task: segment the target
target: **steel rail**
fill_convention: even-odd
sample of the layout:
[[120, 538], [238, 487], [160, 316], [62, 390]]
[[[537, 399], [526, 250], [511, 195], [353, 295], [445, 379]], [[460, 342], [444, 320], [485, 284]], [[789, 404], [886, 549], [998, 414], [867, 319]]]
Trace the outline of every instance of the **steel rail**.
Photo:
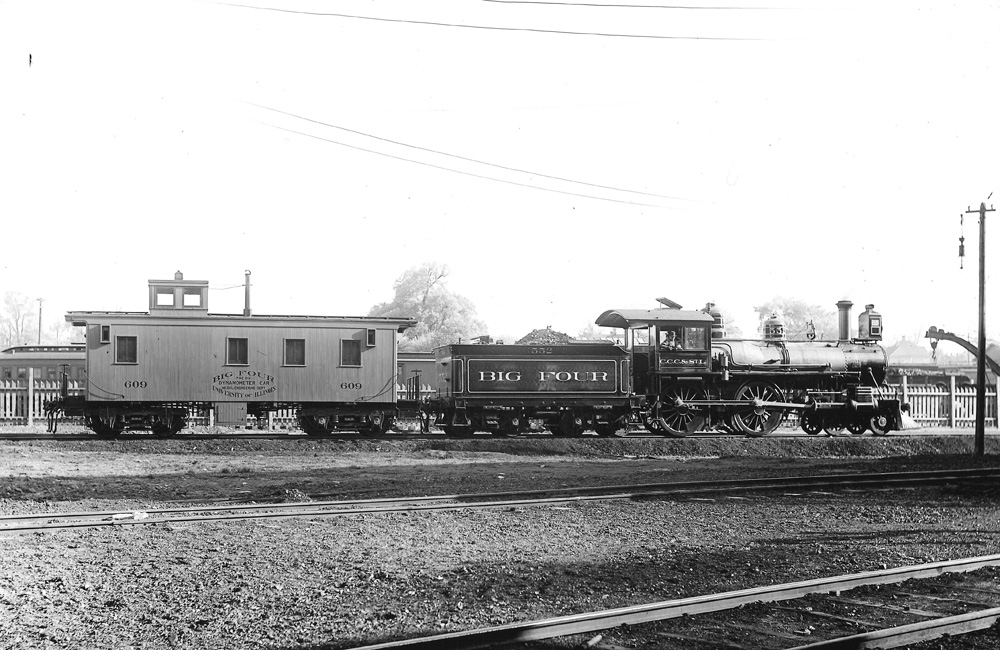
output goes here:
[[[141, 441], [171, 441], [240, 440], [345, 441], [464, 440], [459, 438], [452, 438], [441, 432], [416, 433], [402, 432], [374, 435], [350, 432], [320, 437], [314, 437], [300, 432], [274, 433], [228, 433], [220, 434], [180, 433], [162, 438], [141, 432], [129, 432], [114, 438], [101, 438], [89, 432], [75, 433], [40, 434], [32, 433], [12, 433], [0, 434], [0, 441], [101, 441], [118, 442]], [[586, 434], [580, 437], [587, 440], [618, 439], [641, 439], [652, 438], [670, 440], [677, 438], [666, 434], [658, 434], [641, 429], [637, 429], [609, 438], [603, 438], [594, 434]], [[956, 431], [944, 426], [944, 431], [920, 433], [898, 430], [891, 431], [893, 438], [910, 438], [928, 435], [972, 435], [973, 431]], [[685, 437], [693, 439], [732, 438], [747, 438], [744, 433], [726, 433], [720, 430], [702, 430]], [[778, 429], [762, 437], [766, 438], [814, 436], [805, 433], [797, 426]], [[546, 432], [517, 435], [516, 440], [555, 440], [560, 439]], [[490, 432], [482, 431], [465, 440], [509, 440], [504, 437], [499, 437]], [[764, 406], [801, 407], [806, 405], [795, 403], [765, 403]], [[861, 438], [856, 433], [839, 437]], [[987, 431], [987, 436], [996, 436], [996, 431]], [[697, 406], [700, 402], [693, 401], [685, 403]], [[748, 405], [746, 401], [735, 402], [739, 405]], [[865, 434], [863, 439], [871, 439], [871, 435]]]
[[788, 650], [859, 650], [865, 648], [894, 648], [924, 641], [936, 639], [945, 636], [954, 636], [990, 628], [1000, 619], [1000, 608], [991, 608], [959, 615], [939, 618], [912, 624], [818, 642], [794, 647]]
[[[1000, 478], [1000, 467], [947, 470], [927, 470], [906, 472], [812, 475], [712, 481], [689, 481], [539, 489], [534, 490], [457, 494], [415, 497], [388, 497], [352, 500], [308, 501], [310, 507], [332, 507], [453, 501], [476, 502], [491, 499], [497, 500], [546, 495], [599, 494], [635, 493], [635, 491], [648, 491], [655, 496], [660, 492], [685, 494], [744, 489], [755, 490], [801, 487], [828, 487], [848, 483], [854, 485], [870, 485], [882, 482], [890, 485], [893, 481], [907, 483], [925, 479], [932, 483], [983, 478]], [[147, 514], [162, 514], [283, 508], [303, 503], [285, 504], [264, 502], [214, 506], [191, 506], [172, 508], [144, 509]], [[0, 521], [46, 519], [61, 517], [110, 516], [133, 513], [136, 509], [121, 510], [0, 515]]]
[[846, 591], [860, 586], [901, 582], [909, 579], [933, 577], [950, 572], [966, 572], [1000, 564], [1000, 555], [990, 555], [839, 576], [714, 594], [539, 620], [356, 647], [355, 650], [393, 650], [402, 648], [424, 650], [465, 650], [600, 631], [623, 625], [631, 625], [731, 609], [748, 604], [788, 600], [814, 593]]
[[[481, 509], [542, 506], [601, 500], [637, 500], [745, 490], [833, 487], [876, 487], [919, 486], [957, 481], [1000, 477], [1000, 468], [909, 472], [885, 474], [819, 475], [710, 482], [704, 481], [540, 490], [533, 491], [372, 499], [352, 501], [333, 501], [251, 504], [161, 509], [6, 515], [0, 517], [0, 532], [39, 532], [70, 529], [146, 524], [246, 520], [250, 519], [336, 516], [467, 509]], [[89, 519], [82, 521], [37, 525], [12, 525], [3, 523], [62, 519]], [[218, 513], [222, 511], [236, 514], [200, 516], [174, 516], [183, 513]], [[524, 498], [530, 495], [561, 495], [545, 498]]]

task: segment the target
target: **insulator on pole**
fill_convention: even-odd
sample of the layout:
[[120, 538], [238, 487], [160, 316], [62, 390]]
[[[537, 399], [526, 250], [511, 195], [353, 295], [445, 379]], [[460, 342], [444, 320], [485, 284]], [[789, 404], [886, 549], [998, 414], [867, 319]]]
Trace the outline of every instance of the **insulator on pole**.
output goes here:
[[959, 240], [960, 244], [959, 247], [960, 269], [964, 269], [964, 263], [965, 249], [964, 240], [965, 242], [964, 233], [964, 215], [960, 214], [960, 236]]

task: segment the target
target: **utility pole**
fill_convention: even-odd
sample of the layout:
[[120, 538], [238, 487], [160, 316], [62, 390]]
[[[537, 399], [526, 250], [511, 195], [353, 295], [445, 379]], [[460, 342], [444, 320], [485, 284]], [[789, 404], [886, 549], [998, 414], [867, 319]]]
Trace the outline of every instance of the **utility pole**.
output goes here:
[[38, 345], [41, 345], [42, 333], [42, 308], [43, 298], [38, 298], [39, 307], [38, 326]]
[[986, 213], [995, 211], [992, 206], [988, 211], [982, 202], [978, 210], [967, 209], [966, 213], [978, 212], [980, 216], [979, 247], [979, 324], [977, 366], [977, 379], [975, 449], [975, 456], [985, 456], [985, 423], [986, 401], [986, 365], [985, 361], [986, 349], [985, 304], [985, 221]]

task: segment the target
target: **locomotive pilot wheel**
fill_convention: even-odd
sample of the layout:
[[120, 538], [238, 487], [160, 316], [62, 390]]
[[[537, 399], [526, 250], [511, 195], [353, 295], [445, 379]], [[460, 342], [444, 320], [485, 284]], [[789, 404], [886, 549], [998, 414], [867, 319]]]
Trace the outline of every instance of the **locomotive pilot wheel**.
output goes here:
[[815, 413], [803, 413], [800, 426], [803, 431], [809, 435], [818, 435], [823, 429], [823, 421], [822, 417]]
[[706, 420], [706, 413], [704, 407], [697, 407], [687, 403], [691, 401], [704, 399], [702, 390], [694, 387], [679, 386], [669, 388], [663, 392], [659, 404], [659, 425], [667, 434], [673, 437], [683, 437], [702, 429]]
[[868, 422], [864, 421], [851, 421], [847, 426], [848, 431], [853, 435], [862, 435], [867, 431], [868, 427]]
[[824, 431], [828, 436], [833, 437], [844, 431], [844, 424], [841, 418], [835, 416], [834, 418], [828, 419], [824, 427]]
[[742, 385], [736, 392], [735, 399], [746, 402], [746, 406], [736, 406], [731, 415], [731, 421], [735, 429], [752, 437], [758, 437], [766, 435], [772, 432], [779, 426], [785, 415], [784, 409], [767, 405], [771, 402], [784, 402], [785, 398], [780, 388], [771, 382], [761, 381], [751, 381]]
[[890, 422], [888, 417], [884, 415], [876, 415], [870, 419], [869, 425], [874, 435], [879, 436], [884, 436], [888, 434]]

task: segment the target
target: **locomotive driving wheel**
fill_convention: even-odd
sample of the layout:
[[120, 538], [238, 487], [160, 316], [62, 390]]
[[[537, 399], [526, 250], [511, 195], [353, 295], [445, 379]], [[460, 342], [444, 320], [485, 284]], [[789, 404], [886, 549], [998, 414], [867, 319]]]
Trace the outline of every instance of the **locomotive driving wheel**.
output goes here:
[[659, 405], [659, 427], [672, 437], [684, 437], [703, 428], [706, 419], [706, 415], [704, 407], [693, 406], [688, 403], [693, 400], [701, 400], [705, 398], [702, 390], [692, 386], [678, 386], [669, 388], [663, 392]]
[[780, 388], [771, 382], [761, 381], [751, 381], [742, 385], [736, 392], [735, 399], [746, 403], [746, 406], [737, 406], [731, 415], [731, 421], [735, 429], [752, 437], [761, 437], [774, 431], [784, 418], [785, 412], [783, 408], [768, 405], [769, 402], [784, 402], [785, 398]]

